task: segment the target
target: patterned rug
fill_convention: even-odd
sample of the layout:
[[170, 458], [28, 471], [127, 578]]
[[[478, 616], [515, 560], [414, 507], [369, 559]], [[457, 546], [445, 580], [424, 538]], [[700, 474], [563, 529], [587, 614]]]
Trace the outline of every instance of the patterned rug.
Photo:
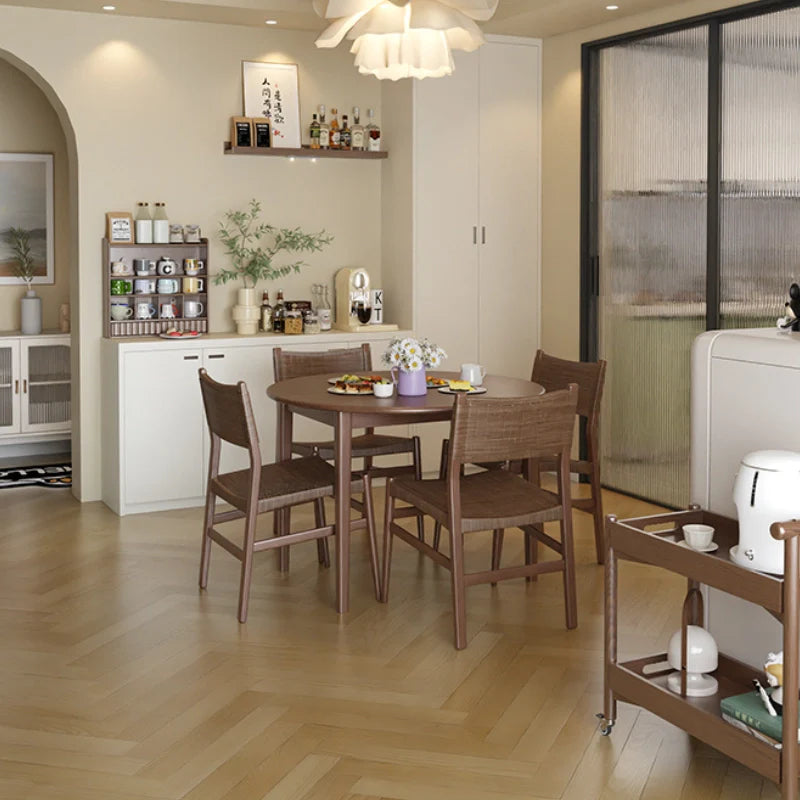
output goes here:
[[72, 473], [71, 464], [62, 464], [37, 467], [29, 467], [4, 469], [0, 468], [0, 489], [9, 488], [16, 488], [26, 486], [41, 486], [51, 488], [69, 488], [72, 484]]

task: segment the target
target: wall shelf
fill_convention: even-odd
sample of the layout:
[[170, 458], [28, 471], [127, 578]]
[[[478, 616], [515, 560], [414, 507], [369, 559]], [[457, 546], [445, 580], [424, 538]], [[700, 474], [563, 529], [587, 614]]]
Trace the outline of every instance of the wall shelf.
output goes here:
[[232, 146], [230, 142], [224, 142], [224, 155], [250, 155], [295, 158], [335, 158], [364, 159], [371, 160], [388, 158], [388, 151], [373, 152], [367, 151], [311, 149], [305, 146], [301, 148], [265, 148]]

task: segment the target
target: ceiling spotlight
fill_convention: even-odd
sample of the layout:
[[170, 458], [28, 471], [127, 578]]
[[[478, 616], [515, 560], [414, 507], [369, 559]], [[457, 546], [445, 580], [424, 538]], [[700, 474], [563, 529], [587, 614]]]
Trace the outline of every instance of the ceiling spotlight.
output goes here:
[[108, 11], [112, 11], [116, 10], [116, 6], [112, 5], [103, 5], [101, 10]]
[[617, 5], [606, 5], [605, 8], [610, 11], [617, 10], [619, 9], [619, 6]]
[[276, 25], [278, 24], [277, 20], [271, 19], [269, 19], [265, 21], [265, 24], [270, 25]]

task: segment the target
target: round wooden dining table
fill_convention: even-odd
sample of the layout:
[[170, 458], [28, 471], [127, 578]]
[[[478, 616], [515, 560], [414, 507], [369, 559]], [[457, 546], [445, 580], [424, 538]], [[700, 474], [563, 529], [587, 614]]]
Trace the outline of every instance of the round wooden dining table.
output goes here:
[[[337, 576], [337, 611], [342, 614], [349, 610], [350, 510], [351, 491], [351, 438], [354, 429], [446, 421], [452, 417], [455, 395], [442, 393], [434, 387], [421, 396], [400, 396], [395, 393], [391, 398], [379, 399], [372, 395], [334, 394], [328, 381], [334, 375], [315, 375], [279, 381], [267, 387], [267, 395], [278, 403], [278, 415], [276, 447], [276, 460], [290, 459], [294, 413], [329, 425], [334, 429], [335, 452], [335, 509]], [[486, 398], [537, 396], [544, 393], [544, 387], [527, 379], [487, 375], [483, 383], [487, 393], [472, 395], [474, 401]], [[459, 379], [459, 373], [436, 371], [436, 378]], [[388, 372], [373, 371], [375, 375], [391, 376]]]

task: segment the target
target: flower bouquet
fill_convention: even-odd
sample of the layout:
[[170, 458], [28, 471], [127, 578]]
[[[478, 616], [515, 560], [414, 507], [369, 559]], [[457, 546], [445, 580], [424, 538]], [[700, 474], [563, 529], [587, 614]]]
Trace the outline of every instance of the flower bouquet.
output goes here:
[[425, 369], [439, 367], [447, 355], [443, 349], [425, 339], [421, 340], [410, 338], [393, 338], [383, 355], [383, 362], [391, 367], [393, 372], [397, 371], [398, 395], [424, 395], [427, 390]]

